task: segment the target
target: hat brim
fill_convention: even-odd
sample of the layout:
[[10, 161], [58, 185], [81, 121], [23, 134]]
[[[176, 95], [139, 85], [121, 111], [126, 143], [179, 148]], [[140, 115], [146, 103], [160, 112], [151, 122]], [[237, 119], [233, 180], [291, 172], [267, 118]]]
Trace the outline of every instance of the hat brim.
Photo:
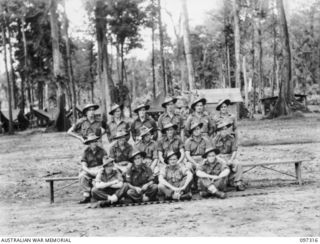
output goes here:
[[164, 128], [160, 131], [163, 133], [167, 132], [165, 131], [168, 130], [170, 128], [174, 128], [176, 131], [178, 127], [176, 124], [173, 124], [172, 126]]
[[88, 109], [93, 108], [95, 109], [93, 110], [97, 110], [99, 107], [99, 105], [92, 105], [90, 106], [89, 106], [83, 109], [82, 112], [84, 115], [86, 113]]
[[207, 158], [207, 155], [211, 152], [215, 152], [216, 155], [220, 154], [220, 150], [218, 148], [214, 148], [206, 152], [202, 155], [202, 158]]
[[231, 100], [229, 99], [225, 99], [219, 103], [216, 108], [217, 112], [218, 110], [219, 112], [222, 105], [223, 104], [225, 104], [223, 103], [227, 104], [227, 106], [231, 105]]
[[129, 135], [129, 133], [126, 133], [126, 134], [119, 136], [115, 136], [114, 135], [113, 140], [119, 139], [125, 137]]
[[137, 155], [141, 155], [143, 158], [146, 157], [146, 153], [142, 151], [140, 151], [135, 153], [128, 159], [131, 161], [135, 160], [134, 159]]
[[117, 110], [119, 107], [121, 111], [122, 109], [123, 111], [124, 105], [119, 105], [119, 106], [113, 109], [109, 112], [109, 115], [113, 115], [116, 109]]
[[139, 113], [137, 112], [143, 108], [146, 108], [144, 109], [149, 110], [150, 109], [150, 105], [143, 105], [145, 106], [140, 106], [132, 111], [136, 112], [134, 113]]
[[109, 158], [107, 162], [102, 165], [103, 168], [108, 167], [106, 166], [112, 165], [113, 167], [114, 163], [114, 160]]
[[95, 137], [97, 138], [88, 139], [83, 143], [86, 145], [87, 145], [91, 143], [92, 142], [98, 141], [100, 138], [101, 137]]
[[166, 108], [166, 105], [171, 102], [173, 102], [175, 104], [177, 102], [177, 98], [174, 98], [170, 100], [163, 103], [162, 104], [161, 106], [164, 108]]
[[224, 128], [225, 127], [229, 128], [230, 127], [232, 126], [233, 122], [229, 121], [231, 122], [229, 122], [225, 124], [222, 125], [224, 126], [219, 126], [218, 124], [217, 128], [217, 132], [218, 131]]
[[180, 158], [181, 154], [180, 152], [175, 152], [175, 153], [168, 155], [167, 156], [165, 159], [165, 163], [169, 164], [168, 163], [168, 160], [174, 155], [176, 155], [178, 159]]
[[203, 123], [201, 123], [203, 122], [199, 123], [191, 128], [190, 128], [189, 132], [192, 133], [194, 129], [200, 126], [201, 129], [203, 127]]
[[150, 128], [145, 132], [140, 134], [142, 135], [139, 136], [143, 137], [148, 134], [152, 132], [151, 131], [154, 129]]
[[205, 104], [206, 106], [207, 100], [204, 98], [200, 98], [202, 99], [199, 99], [195, 101], [191, 104], [191, 108], [194, 110], [194, 106], [195, 107], [197, 103], [202, 102], [204, 106]]

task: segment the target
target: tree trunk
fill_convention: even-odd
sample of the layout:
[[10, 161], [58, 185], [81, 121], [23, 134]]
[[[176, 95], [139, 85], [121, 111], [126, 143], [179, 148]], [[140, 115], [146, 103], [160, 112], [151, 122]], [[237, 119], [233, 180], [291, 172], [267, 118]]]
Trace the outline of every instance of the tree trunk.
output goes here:
[[283, 0], [277, 0], [277, 4], [278, 10], [280, 14], [281, 34], [281, 42], [282, 40], [281, 47], [283, 60], [283, 64], [281, 70], [280, 68], [281, 73], [280, 88], [278, 99], [274, 108], [271, 113], [271, 117], [277, 117], [283, 115], [287, 115], [291, 113], [290, 107], [290, 103], [294, 101], [293, 89], [291, 82], [292, 82], [291, 61], [291, 56], [290, 43], [287, 22], [285, 12], [283, 4]]
[[262, 99], [264, 95], [263, 89], [264, 91], [263, 73], [263, 57], [262, 40], [262, 34], [261, 19], [259, 19], [258, 35], [258, 39], [259, 55], [259, 99]]
[[[11, 86], [9, 74], [8, 70], [7, 57], [7, 52], [6, 41], [7, 37], [6, 36], [5, 25], [3, 25], [2, 28], [2, 36], [3, 46], [4, 54], [3, 52], [4, 59], [5, 69], [7, 81], [8, 88], [7, 90], [8, 94], [9, 116], [9, 134], [13, 134], [14, 132], [13, 124], [12, 107], [12, 99]], [[5, 19], [5, 15], [3, 15], [4, 17]]]
[[[155, 68], [155, 20], [154, 15], [152, 10], [152, 37], [152, 57], [151, 61], [152, 71], [152, 87], [153, 97], [155, 100], [156, 96], [156, 85]], [[152, 0], [152, 8], [154, 8], [154, 0]]]
[[276, 22], [274, 10], [273, 11], [273, 17], [274, 21], [273, 26], [273, 64], [272, 77], [271, 90], [271, 94], [272, 98], [274, 96], [274, 92], [275, 84], [277, 78], [276, 77], [276, 67], [277, 63], [276, 58], [277, 45], [276, 34]]
[[253, 116], [256, 111], [256, 87], [255, 70], [255, 36], [256, 26], [253, 18], [252, 23], [252, 75], [253, 93], [253, 104], [252, 109], [253, 107], [252, 116]]
[[73, 117], [73, 123], [75, 124], [77, 119], [77, 115], [76, 106], [77, 105], [76, 98], [76, 94], [75, 83], [73, 77], [72, 70], [71, 55], [69, 38], [68, 31], [68, 25], [69, 25], [66, 13], [66, 9], [65, 0], [63, 2], [64, 12], [63, 16], [64, 24], [64, 29], [63, 27], [64, 32], [64, 36], [66, 45], [67, 69], [69, 80], [69, 85], [71, 92], [72, 99]]
[[249, 105], [248, 98], [248, 83], [247, 79], [246, 64], [246, 58], [247, 57], [243, 56], [243, 73], [245, 93], [245, 107], [248, 108], [248, 103]]
[[232, 2], [233, 6], [234, 22], [234, 32], [235, 50], [235, 55], [236, 69], [235, 73], [236, 83], [236, 87], [241, 89], [241, 85], [240, 76], [241, 68], [240, 49], [240, 29], [239, 24], [240, 26], [239, 13], [239, 9], [238, 0], [233, 0]]
[[65, 98], [64, 93], [61, 82], [61, 78], [63, 77], [61, 67], [62, 66], [61, 55], [59, 49], [59, 27], [57, 21], [58, 21], [57, 8], [57, 4], [56, 0], [50, 0], [50, 18], [51, 32], [52, 44], [53, 66], [53, 79], [56, 83], [58, 88], [57, 91], [57, 100], [58, 114], [55, 120], [55, 126], [58, 131], [66, 131], [65, 105]]
[[93, 42], [90, 42], [89, 45], [89, 63], [90, 69], [89, 67], [90, 79], [90, 92], [91, 96], [90, 97], [91, 103], [94, 103], [94, 77], [93, 66], [94, 60], [93, 49], [94, 45]]
[[158, 0], [158, 15], [159, 29], [160, 47], [160, 53], [161, 65], [162, 79], [163, 83], [164, 95], [166, 96], [168, 92], [167, 88], [166, 79], [165, 61], [164, 56], [164, 51], [163, 34], [163, 30], [161, 12], [161, 0]]
[[182, 4], [182, 9], [183, 15], [182, 13], [183, 19], [183, 35], [184, 45], [186, 57], [188, 73], [189, 88], [190, 90], [194, 90], [196, 88], [195, 85], [194, 75], [193, 62], [191, 46], [190, 41], [189, 21], [188, 12], [186, 2], [186, 0], [181, 0]]

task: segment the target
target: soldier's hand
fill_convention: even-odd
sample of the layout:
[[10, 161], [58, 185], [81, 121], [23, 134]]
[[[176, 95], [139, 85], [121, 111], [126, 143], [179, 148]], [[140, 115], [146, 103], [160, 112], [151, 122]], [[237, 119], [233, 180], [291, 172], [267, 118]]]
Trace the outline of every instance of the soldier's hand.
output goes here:
[[212, 177], [211, 175], [211, 179], [214, 181], [219, 179], [221, 177], [213, 175]]
[[138, 194], [140, 194], [142, 190], [140, 187], [135, 187], [135, 191], [136, 190]]

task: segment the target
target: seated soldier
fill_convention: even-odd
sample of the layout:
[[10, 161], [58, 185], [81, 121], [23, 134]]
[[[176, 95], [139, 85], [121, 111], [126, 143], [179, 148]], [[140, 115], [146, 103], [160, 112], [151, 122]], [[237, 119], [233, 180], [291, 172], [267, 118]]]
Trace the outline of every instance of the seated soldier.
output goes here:
[[202, 161], [202, 156], [205, 152], [207, 148], [211, 147], [210, 141], [206, 138], [208, 137], [202, 135], [202, 130], [203, 123], [201, 122], [194, 122], [190, 127], [189, 134], [192, 135], [185, 143], [186, 158], [191, 165], [190, 165], [192, 170], [195, 170], [197, 167]]
[[100, 207], [104, 207], [117, 202], [124, 196], [128, 189], [128, 185], [123, 182], [122, 174], [119, 170], [115, 168], [113, 163], [114, 161], [113, 159], [109, 159], [105, 156], [103, 159], [103, 168], [99, 172], [95, 180], [95, 184], [92, 190], [92, 195], [93, 199], [99, 201], [98, 203]]
[[94, 134], [89, 134], [89, 135], [87, 139], [84, 144], [89, 145], [85, 150], [82, 157], [81, 162], [82, 166], [81, 171], [79, 175], [79, 178], [80, 184], [84, 192], [83, 193], [84, 199], [79, 202], [80, 204], [89, 203], [91, 198], [90, 196], [92, 185], [92, 180], [96, 178], [98, 171], [100, 170], [103, 163], [103, 157], [107, 155], [106, 151], [98, 145], [98, 141], [100, 137], [99, 137]]
[[167, 123], [162, 130], [162, 133], [165, 134], [158, 142], [158, 154], [160, 163], [164, 166], [165, 162], [164, 158], [166, 158], [169, 151], [174, 151], [175, 153], [179, 153], [180, 157], [178, 160], [178, 164], [184, 163], [183, 162], [185, 157], [184, 146], [182, 141], [178, 135], [174, 135], [176, 134], [177, 124]]
[[162, 168], [160, 173], [159, 178], [158, 192], [160, 196], [164, 195], [166, 199], [185, 200], [190, 200], [192, 197], [192, 195], [190, 187], [192, 179], [192, 174], [190, 170], [186, 168], [183, 164], [178, 164], [178, 158], [180, 157], [179, 152], [171, 151], [167, 153], [166, 163], [169, 164]]
[[143, 125], [140, 129], [140, 135], [141, 139], [136, 145], [137, 149], [140, 151], [145, 153], [146, 155], [144, 159], [144, 163], [149, 167], [150, 167], [155, 177], [159, 175], [158, 154], [156, 141], [152, 140], [152, 133], [151, 135], [152, 128], [149, 128]]
[[84, 118], [79, 119], [76, 124], [72, 125], [69, 129], [67, 133], [72, 136], [78, 139], [84, 143], [87, 138], [89, 134], [97, 134], [95, 135], [100, 136], [105, 133], [105, 129], [101, 127], [103, 125], [102, 121], [96, 120], [94, 111], [98, 109], [100, 105], [92, 104], [87, 104], [83, 109], [82, 114], [83, 112]]
[[213, 142], [214, 147], [219, 149], [221, 154], [218, 156], [225, 160], [230, 169], [228, 184], [232, 186], [235, 186], [237, 191], [242, 191], [246, 189], [243, 184], [242, 179], [243, 170], [241, 164], [238, 163], [236, 159], [238, 146], [235, 136], [230, 128], [233, 123], [230, 119], [229, 121], [225, 121], [217, 125], [217, 135], [214, 137]]
[[154, 178], [152, 170], [145, 164], [144, 165], [143, 160], [146, 154], [143, 152], [136, 150], [132, 155], [130, 159], [133, 161], [133, 165], [127, 173], [126, 176], [126, 180], [130, 189], [127, 192], [127, 196], [134, 202], [139, 202], [144, 201], [155, 200], [157, 195], [158, 188], [156, 184], [154, 184]]
[[111, 147], [110, 148], [110, 159], [114, 159], [115, 165], [115, 167], [119, 169], [123, 174], [132, 166], [132, 164], [129, 159], [132, 153], [133, 148], [132, 147], [127, 141], [127, 139], [128, 133], [124, 131], [117, 131], [115, 138], [114, 136], [115, 143], [112, 143]]
[[203, 197], [212, 195], [222, 199], [226, 198], [226, 194], [225, 192], [227, 184], [227, 176], [229, 175], [230, 171], [224, 160], [222, 160], [216, 157], [219, 153], [219, 149], [213, 148], [212, 147], [205, 150], [207, 151], [201, 156], [205, 159], [203, 161], [198, 167], [196, 173], [199, 178], [198, 181], [198, 188], [200, 191], [200, 195]]

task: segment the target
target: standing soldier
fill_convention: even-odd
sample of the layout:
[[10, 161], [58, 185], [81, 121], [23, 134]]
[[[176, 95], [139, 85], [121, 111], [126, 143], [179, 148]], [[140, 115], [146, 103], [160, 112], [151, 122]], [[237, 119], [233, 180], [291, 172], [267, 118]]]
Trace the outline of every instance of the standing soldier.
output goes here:
[[136, 150], [132, 155], [130, 159], [133, 163], [133, 165], [127, 173], [126, 176], [126, 180], [130, 189], [127, 192], [127, 196], [134, 202], [139, 202], [143, 201], [145, 202], [151, 200], [155, 200], [157, 195], [158, 189], [157, 185], [154, 182], [154, 176], [152, 171], [147, 165], [142, 162], [146, 154], [143, 152]]
[[70, 127], [70, 128], [67, 133], [72, 136], [78, 139], [82, 142], [84, 143], [89, 134], [96, 134], [97, 136], [101, 136], [105, 131], [102, 127], [102, 122], [95, 119], [95, 113], [94, 111], [98, 109], [100, 105], [94, 104], [87, 104], [83, 109], [82, 113], [85, 117], [78, 120], [77, 123]]
[[133, 110], [138, 116], [139, 117], [135, 120], [134, 121], [131, 126], [131, 131], [134, 142], [140, 140], [140, 129], [143, 125], [149, 128], [152, 128], [154, 133], [154, 140], [157, 140], [157, 125], [155, 121], [149, 116], [146, 113], [147, 110], [149, 110], [150, 106], [146, 104], [142, 104], [138, 106]]
[[227, 177], [229, 175], [230, 171], [224, 160], [222, 160], [216, 157], [220, 152], [219, 149], [211, 147], [206, 150], [202, 157], [204, 158], [203, 162], [198, 166], [196, 173], [199, 178], [198, 181], [198, 187], [200, 191], [200, 196], [205, 197], [212, 195], [222, 199], [226, 198]]
[[112, 144], [110, 148], [110, 158], [114, 160], [115, 164], [115, 167], [119, 169], [124, 175], [131, 166], [132, 165], [129, 159], [132, 153], [133, 149], [131, 145], [127, 142], [127, 139], [128, 133], [124, 131], [117, 131], [115, 138], [114, 136], [115, 143]]
[[160, 196], [164, 195], [166, 199], [187, 200], [192, 198], [192, 194], [190, 190], [190, 186], [192, 179], [192, 174], [189, 169], [188, 169], [182, 164], [178, 164], [178, 160], [180, 157], [179, 152], [170, 151], [167, 155], [166, 160], [166, 166], [162, 168], [159, 176], [159, 180], [158, 191]]
[[216, 109], [219, 113], [218, 114], [215, 118], [215, 125], [217, 128], [218, 124], [222, 123], [226, 121], [230, 121], [232, 122], [232, 126], [230, 127], [232, 132], [235, 136], [237, 140], [238, 139], [237, 124], [236, 120], [236, 116], [232, 115], [229, 111], [229, 105], [231, 105], [231, 101], [228, 99], [222, 99], [218, 104], [216, 108]]
[[111, 108], [110, 112], [108, 113], [113, 117], [107, 125], [106, 133], [109, 141], [110, 143], [114, 140], [113, 137], [116, 136], [116, 132], [119, 131], [124, 131], [128, 133], [130, 130], [130, 123], [124, 120], [123, 111], [123, 105], [114, 104]]
[[150, 167], [155, 177], [157, 177], [159, 173], [158, 156], [158, 151], [157, 144], [152, 138], [151, 131], [152, 133], [152, 128], [147, 128], [146, 126], [142, 126], [140, 129], [140, 135], [141, 139], [136, 145], [137, 149], [140, 151], [145, 153], [144, 162], [148, 167]]
[[[181, 116], [176, 114], [175, 111], [175, 103], [177, 102], [177, 98], [167, 97], [163, 103], [162, 102], [162, 106], [165, 110], [165, 112], [161, 115], [160, 116], [158, 120], [158, 127], [160, 131], [162, 131], [165, 125], [169, 123], [171, 123], [177, 125], [177, 127], [176, 131], [177, 135], [180, 135], [181, 139], [184, 140], [184, 130], [183, 132], [184, 126], [184, 122]], [[162, 134], [158, 135], [161, 136], [161, 135]]]
[[114, 203], [118, 202], [126, 193], [128, 189], [128, 185], [125, 183], [123, 181], [122, 175], [119, 170], [115, 168], [113, 163], [113, 159], [109, 159], [105, 156], [103, 159], [103, 168], [99, 172], [95, 180], [95, 185], [92, 190], [92, 195], [93, 199], [97, 200], [100, 207], [105, 207]]
[[174, 151], [175, 153], [179, 153], [180, 157], [178, 159], [178, 164], [183, 163], [185, 157], [184, 146], [182, 141], [178, 135], [177, 136], [176, 132], [178, 126], [175, 124], [169, 123], [164, 126], [164, 127], [161, 132], [165, 134], [158, 142], [158, 152], [159, 160], [162, 164], [163, 165], [165, 164], [165, 160], [163, 160], [167, 157], [167, 153], [170, 151]]
[[201, 122], [203, 125], [201, 129], [201, 131], [202, 135], [207, 137], [208, 138], [212, 136], [215, 128], [213, 119], [204, 111], [204, 107], [206, 104], [206, 99], [204, 98], [197, 98], [192, 102], [191, 107], [191, 108], [194, 112], [190, 115], [189, 116], [186, 122], [186, 133], [188, 137], [192, 135], [189, 134], [191, 124], [198, 122]]
[[100, 170], [103, 163], [103, 159], [107, 154], [105, 150], [98, 145], [98, 141], [100, 137], [99, 137], [94, 134], [89, 134], [87, 140], [83, 143], [89, 146], [84, 151], [81, 161], [82, 168], [79, 176], [80, 185], [83, 190], [83, 194], [84, 198], [79, 202], [80, 204], [89, 203], [91, 199], [91, 195], [90, 195], [92, 187], [92, 182], [96, 177], [99, 170]]
[[225, 121], [219, 124], [217, 128], [217, 134], [213, 140], [214, 147], [219, 149], [220, 153], [220, 157], [226, 161], [230, 169], [230, 173], [228, 182], [231, 186], [235, 186], [237, 191], [242, 191], [246, 189], [243, 184], [242, 179], [243, 170], [241, 164], [236, 160], [238, 147], [236, 137], [232, 132], [231, 128], [233, 124], [233, 121], [229, 121]]

